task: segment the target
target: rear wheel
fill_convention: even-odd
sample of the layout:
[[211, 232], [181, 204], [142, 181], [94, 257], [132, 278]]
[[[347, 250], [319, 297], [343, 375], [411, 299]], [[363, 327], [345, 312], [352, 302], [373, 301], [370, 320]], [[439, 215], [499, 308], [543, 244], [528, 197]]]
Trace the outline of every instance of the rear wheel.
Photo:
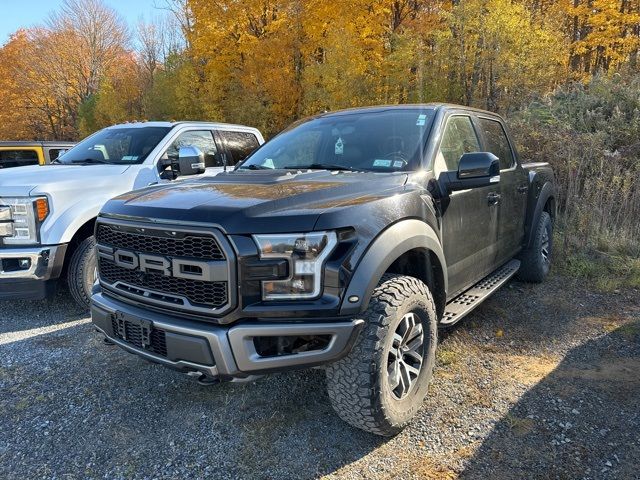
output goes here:
[[70, 293], [78, 305], [84, 309], [88, 310], [90, 306], [91, 290], [96, 278], [96, 267], [95, 238], [92, 236], [80, 242], [71, 257], [68, 268], [67, 275], [67, 281]]
[[520, 257], [521, 261], [521, 265], [517, 275], [519, 279], [526, 281], [538, 283], [543, 281], [550, 271], [552, 257], [553, 243], [553, 226], [551, 218], [548, 212], [543, 211], [535, 228], [533, 240], [531, 247], [523, 252]]
[[327, 389], [333, 407], [342, 419], [356, 427], [375, 434], [386, 436], [397, 434], [406, 426], [419, 409], [426, 394], [433, 370], [437, 340], [437, 316], [433, 300], [428, 288], [424, 283], [414, 277], [395, 275], [385, 275], [373, 293], [369, 307], [363, 315], [366, 325], [349, 356], [327, 367]]

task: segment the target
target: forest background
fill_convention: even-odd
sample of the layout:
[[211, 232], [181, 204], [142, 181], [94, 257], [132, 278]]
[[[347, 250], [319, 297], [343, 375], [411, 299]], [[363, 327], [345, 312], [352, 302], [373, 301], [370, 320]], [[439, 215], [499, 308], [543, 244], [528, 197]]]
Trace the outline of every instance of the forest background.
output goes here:
[[144, 120], [211, 120], [252, 125], [270, 137], [297, 119], [324, 111], [363, 105], [433, 102], [452, 102], [496, 111], [506, 118], [517, 141], [523, 161], [551, 161], [559, 184], [559, 215], [556, 239], [556, 266], [571, 276], [595, 283], [600, 289], [640, 288], [640, 0], [158, 0], [156, 18], [132, 26], [101, 0], [67, 0], [41, 26], [17, 30], [0, 49], [0, 140], [39, 139], [77, 140], [110, 124]]

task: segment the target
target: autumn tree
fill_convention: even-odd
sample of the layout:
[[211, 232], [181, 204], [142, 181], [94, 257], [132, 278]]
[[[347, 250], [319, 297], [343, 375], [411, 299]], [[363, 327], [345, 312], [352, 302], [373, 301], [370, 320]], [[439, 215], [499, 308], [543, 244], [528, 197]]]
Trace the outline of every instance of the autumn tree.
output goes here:
[[31, 136], [41, 138], [72, 139], [77, 138], [81, 107], [96, 95], [105, 76], [119, 67], [116, 63], [123, 55], [126, 50], [128, 34], [126, 25], [115, 11], [106, 6], [99, 0], [65, 0], [60, 11], [53, 14], [46, 25], [28, 30], [15, 37], [1, 50], [9, 56], [13, 47], [20, 44], [20, 55], [8, 63], [3, 71], [10, 72], [14, 84], [10, 96], [18, 101], [21, 114], [33, 125]]
[[0, 139], [15, 140], [26, 140], [40, 137], [48, 130], [47, 117], [35, 109], [30, 107], [25, 100], [30, 95], [29, 86], [20, 81], [20, 76], [15, 73], [29, 67], [24, 58], [24, 53], [29, 47], [28, 33], [24, 30], [20, 30], [11, 36], [9, 40], [0, 50], [0, 70], [4, 72], [0, 77], [0, 99], [2, 99], [2, 107], [0, 111]]

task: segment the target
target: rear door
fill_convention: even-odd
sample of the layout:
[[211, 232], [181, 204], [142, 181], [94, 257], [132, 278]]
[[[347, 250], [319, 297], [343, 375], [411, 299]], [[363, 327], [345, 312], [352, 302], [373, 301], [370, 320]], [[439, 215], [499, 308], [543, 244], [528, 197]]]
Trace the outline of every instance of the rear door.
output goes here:
[[498, 234], [496, 263], [501, 264], [513, 258], [518, 252], [521, 247], [524, 236], [524, 223], [528, 184], [527, 174], [517, 160], [514, 148], [511, 144], [502, 121], [496, 117], [479, 115], [477, 121], [483, 140], [485, 151], [489, 151], [499, 158], [501, 167], [499, 187], [500, 191], [498, 226]]
[[[450, 297], [462, 291], [492, 271], [495, 267], [496, 245], [498, 229], [498, 208], [488, 200], [490, 193], [495, 193], [496, 185], [453, 192], [442, 206], [442, 239], [448, 272]], [[465, 153], [482, 151], [480, 138], [469, 114], [463, 113], [454, 113], [445, 120], [445, 125], [434, 163], [434, 174], [437, 179], [442, 171], [457, 171], [460, 157]]]

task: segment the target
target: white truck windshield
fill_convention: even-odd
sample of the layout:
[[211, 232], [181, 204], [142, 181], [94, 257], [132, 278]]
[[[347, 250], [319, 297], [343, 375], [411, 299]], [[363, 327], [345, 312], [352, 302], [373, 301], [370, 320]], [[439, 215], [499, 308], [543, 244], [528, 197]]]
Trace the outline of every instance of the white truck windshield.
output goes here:
[[67, 164], [141, 164], [147, 156], [170, 131], [171, 127], [139, 127], [129, 128], [118, 127], [116, 128], [107, 128], [87, 138], [58, 158], [56, 163]]

